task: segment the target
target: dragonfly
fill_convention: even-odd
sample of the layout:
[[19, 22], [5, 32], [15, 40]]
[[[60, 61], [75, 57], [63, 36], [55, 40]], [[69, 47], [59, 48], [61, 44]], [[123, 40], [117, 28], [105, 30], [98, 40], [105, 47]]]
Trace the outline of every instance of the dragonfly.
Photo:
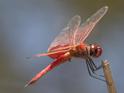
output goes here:
[[96, 79], [103, 80], [99, 78], [98, 79], [98, 74], [95, 73], [95, 71], [96, 71], [102, 67], [102, 65], [98, 66], [94, 63], [93, 58], [99, 58], [97, 57], [101, 56], [103, 50], [100, 45], [95, 43], [93, 44], [89, 44], [85, 43], [85, 41], [89, 35], [93, 30], [93, 29], [95, 26], [100, 20], [107, 12], [108, 10], [108, 6], [105, 6], [101, 8], [84, 22], [84, 23], [81, 24], [81, 17], [78, 15], [76, 15], [73, 17], [71, 19], [68, 23], [66, 27], [58, 34], [50, 45], [47, 52], [46, 53], [42, 53], [34, 55], [33, 58], [37, 57], [48, 56], [55, 60], [47, 66], [32, 78], [25, 86], [26, 87], [33, 84], [46, 74], [48, 72], [52, 70], [56, 67], [60, 65], [61, 64], [71, 61], [71, 60], [73, 57], [77, 58], [81, 58], [85, 60], [86, 65], [90, 76]]

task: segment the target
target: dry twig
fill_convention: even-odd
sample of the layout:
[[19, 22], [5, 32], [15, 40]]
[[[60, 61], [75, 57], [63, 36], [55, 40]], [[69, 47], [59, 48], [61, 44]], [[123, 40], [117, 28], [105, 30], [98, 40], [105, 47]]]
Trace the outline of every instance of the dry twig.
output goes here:
[[116, 93], [116, 90], [113, 79], [112, 78], [111, 69], [110, 71], [109, 62], [106, 60], [102, 62], [104, 75], [107, 82], [106, 82], [108, 90], [108, 93]]

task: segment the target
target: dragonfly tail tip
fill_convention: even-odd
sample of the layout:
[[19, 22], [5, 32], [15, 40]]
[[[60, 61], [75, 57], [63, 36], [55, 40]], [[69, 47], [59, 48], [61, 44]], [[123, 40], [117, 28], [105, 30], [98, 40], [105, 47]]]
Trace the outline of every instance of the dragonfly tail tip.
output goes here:
[[23, 87], [25, 88], [29, 86], [29, 84], [27, 84]]

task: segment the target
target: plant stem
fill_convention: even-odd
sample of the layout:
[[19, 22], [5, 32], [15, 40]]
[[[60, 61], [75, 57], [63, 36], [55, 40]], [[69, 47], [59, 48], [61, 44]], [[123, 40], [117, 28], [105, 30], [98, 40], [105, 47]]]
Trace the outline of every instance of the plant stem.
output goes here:
[[116, 93], [116, 89], [114, 83], [111, 72], [109, 65], [109, 63], [106, 59], [105, 61], [102, 61], [103, 69], [104, 75], [105, 77], [108, 90], [108, 93]]

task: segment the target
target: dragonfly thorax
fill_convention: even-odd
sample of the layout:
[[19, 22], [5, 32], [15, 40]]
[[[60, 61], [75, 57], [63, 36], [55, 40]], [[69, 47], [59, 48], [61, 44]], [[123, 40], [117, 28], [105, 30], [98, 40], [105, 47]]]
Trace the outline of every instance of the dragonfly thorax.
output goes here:
[[83, 56], [87, 55], [86, 50], [87, 45], [83, 44], [80, 44], [76, 46], [70, 50], [70, 52], [71, 56], [76, 57], [85, 57]]

